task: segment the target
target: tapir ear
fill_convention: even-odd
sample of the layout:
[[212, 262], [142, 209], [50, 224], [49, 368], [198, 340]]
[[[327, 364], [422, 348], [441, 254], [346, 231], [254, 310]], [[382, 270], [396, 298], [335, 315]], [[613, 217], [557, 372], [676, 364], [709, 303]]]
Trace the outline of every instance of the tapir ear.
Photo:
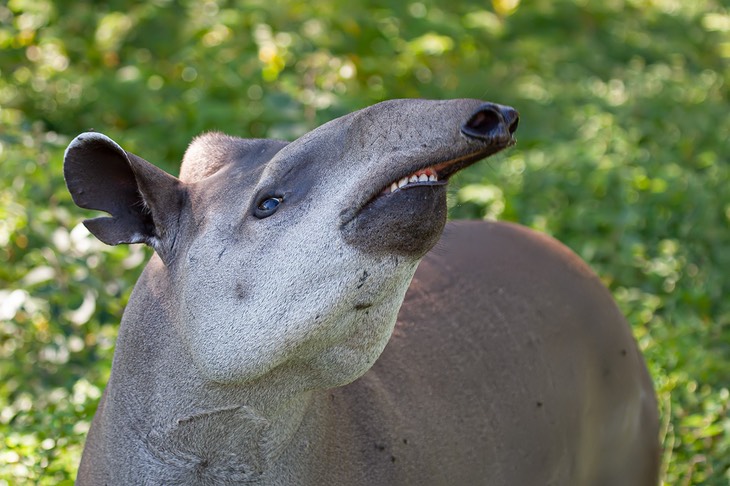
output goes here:
[[167, 265], [172, 257], [180, 213], [184, 204], [185, 194], [184, 186], [179, 180], [139, 157], [122, 149], [117, 143], [101, 133], [89, 132], [77, 136], [66, 149], [64, 160], [64, 175], [67, 186], [75, 203], [81, 208], [99, 210], [109, 213], [111, 217], [101, 217], [84, 221], [85, 226], [100, 240], [110, 245], [125, 243], [146, 243], [154, 248]]

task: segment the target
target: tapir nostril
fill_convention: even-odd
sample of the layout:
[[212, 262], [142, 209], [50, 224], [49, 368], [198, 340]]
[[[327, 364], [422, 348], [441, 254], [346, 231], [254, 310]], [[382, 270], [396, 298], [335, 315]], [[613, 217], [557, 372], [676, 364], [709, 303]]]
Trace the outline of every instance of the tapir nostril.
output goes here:
[[462, 132], [466, 135], [477, 138], [489, 137], [500, 132], [500, 126], [503, 122], [499, 113], [490, 105], [486, 105], [474, 114], [471, 117], [462, 127]]
[[468, 137], [475, 138], [491, 142], [505, 142], [511, 139], [518, 126], [519, 115], [517, 111], [511, 107], [490, 103], [484, 103], [469, 119], [461, 128], [462, 133]]

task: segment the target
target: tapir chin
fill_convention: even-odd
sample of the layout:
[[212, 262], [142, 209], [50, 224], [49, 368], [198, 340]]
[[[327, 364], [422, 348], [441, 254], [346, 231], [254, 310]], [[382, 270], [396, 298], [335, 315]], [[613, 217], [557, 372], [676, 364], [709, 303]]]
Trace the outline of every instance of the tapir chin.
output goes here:
[[324, 124], [291, 143], [207, 133], [192, 141], [176, 179], [97, 132], [76, 136], [65, 152], [64, 177], [76, 205], [105, 212], [109, 215], [84, 221], [89, 231], [106, 244], [146, 243], [156, 250], [134, 289], [121, 321], [111, 375], [88, 435], [77, 479], [78, 485], [360, 485], [649, 486], [657, 483], [659, 457], [657, 405], [650, 377], [627, 324], [604, 285], [578, 257], [555, 240], [517, 225], [482, 221], [446, 223], [446, 183], [458, 171], [513, 144], [519, 116], [513, 108], [464, 98], [450, 101], [398, 100], [383, 102]]

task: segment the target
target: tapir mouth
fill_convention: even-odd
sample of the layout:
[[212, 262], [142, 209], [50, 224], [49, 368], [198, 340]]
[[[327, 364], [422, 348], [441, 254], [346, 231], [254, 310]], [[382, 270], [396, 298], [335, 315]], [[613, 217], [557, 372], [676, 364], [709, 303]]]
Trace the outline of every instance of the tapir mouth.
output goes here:
[[496, 147], [490, 147], [484, 150], [422, 168], [418, 168], [412, 172], [408, 172], [403, 177], [399, 177], [383, 188], [375, 197], [380, 197], [403, 190], [421, 186], [429, 186], [446, 185], [449, 177], [457, 172], [514, 144], [514, 138], [507, 142]]
[[350, 208], [343, 215], [343, 224], [346, 224], [358, 215], [361, 210], [376, 200], [406, 190], [422, 187], [445, 186], [452, 175], [461, 170], [506, 148], [515, 144], [514, 138], [510, 138], [490, 145], [461, 156], [427, 165], [422, 161], [411, 164], [404, 164], [403, 169], [394, 175], [384, 174], [373, 183], [373, 192], [365, 195], [360, 203]]

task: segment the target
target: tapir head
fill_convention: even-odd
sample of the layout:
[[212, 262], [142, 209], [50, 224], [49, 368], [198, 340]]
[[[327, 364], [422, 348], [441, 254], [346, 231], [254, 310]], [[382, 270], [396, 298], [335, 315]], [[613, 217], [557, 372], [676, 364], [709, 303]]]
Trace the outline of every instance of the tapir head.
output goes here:
[[153, 247], [161, 260], [152, 259], [153, 279], [164, 279], [170, 321], [202, 376], [217, 382], [245, 383], [278, 369], [306, 369], [313, 386], [335, 386], [354, 380], [370, 367], [389, 339], [400, 305], [420, 258], [438, 241], [446, 219], [446, 181], [457, 171], [512, 144], [518, 116], [514, 109], [475, 100], [434, 101], [398, 100], [378, 104], [327, 123], [292, 142], [240, 139], [212, 132], [194, 140], [185, 154], [179, 179], [172, 177], [98, 133], [84, 133], [71, 142], [65, 154], [65, 178], [75, 203], [84, 208], [106, 211], [111, 216], [84, 221], [90, 232], [108, 244], [145, 242]]

